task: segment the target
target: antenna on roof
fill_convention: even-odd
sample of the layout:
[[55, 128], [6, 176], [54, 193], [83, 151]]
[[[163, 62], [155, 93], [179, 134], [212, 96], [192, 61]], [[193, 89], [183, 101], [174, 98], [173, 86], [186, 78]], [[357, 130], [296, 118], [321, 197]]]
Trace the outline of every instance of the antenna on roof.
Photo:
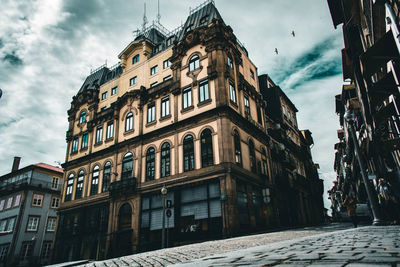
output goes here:
[[159, 25], [160, 23], [161, 16], [160, 13], [160, 5], [159, 0], [158, 1], [158, 8], [157, 21]]
[[143, 21], [142, 28], [143, 32], [145, 31], [146, 27], [146, 25], [148, 22], [146, 15], [146, 3], [144, 3], [144, 10]]

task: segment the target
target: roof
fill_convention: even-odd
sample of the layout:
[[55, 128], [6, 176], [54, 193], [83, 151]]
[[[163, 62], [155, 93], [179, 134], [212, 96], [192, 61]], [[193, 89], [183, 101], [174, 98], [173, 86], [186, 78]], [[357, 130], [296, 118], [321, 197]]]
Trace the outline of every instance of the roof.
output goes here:
[[191, 11], [190, 14], [185, 23], [183, 29], [180, 34], [179, 39], [179, 40], [183, 38], [184, 34], [189, 31], [202, 26], [206, 26], [210, 24], [211, 24], [213, 19], [217, 19], [223, 22], [223, 20], [216, 7], [215, 6], [213, 1], [208, 1]]
[[56, 166], [51, 165], [44, 163], [36, 163], [38, 164], [34, 164], [34, 166], [47, 169], [50, 170], [61, 173], [61, 174], [63, 173], [63, 169]]

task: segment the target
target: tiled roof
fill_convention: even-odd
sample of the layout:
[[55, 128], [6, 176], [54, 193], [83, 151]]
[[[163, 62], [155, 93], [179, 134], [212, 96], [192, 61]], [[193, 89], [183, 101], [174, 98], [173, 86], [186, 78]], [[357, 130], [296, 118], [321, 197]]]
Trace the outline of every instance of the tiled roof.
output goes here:
[[62, 173], [63, 173], [63, 169], [55, 166], [44, 163], [36, 163], [38, 164], [34, 164], [34, 166], [43, 168], [57, 172]]

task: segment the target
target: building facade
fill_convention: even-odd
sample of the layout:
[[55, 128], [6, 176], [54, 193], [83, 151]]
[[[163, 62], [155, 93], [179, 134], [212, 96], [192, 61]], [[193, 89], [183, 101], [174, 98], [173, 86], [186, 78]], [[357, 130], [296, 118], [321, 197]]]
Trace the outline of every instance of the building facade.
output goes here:
[[[168, 32], [158, 23], [142, 30], [138, 35], [119, 55], [120, 63], [113, 68], [101, 67], [90, 74], [73, 100], [69, 112], [69, 128], [67, 132], [67, 150], [62, 203], [59, 212], [59, 226], [56, 237], [54, 258], [56, 262], [86, 258], [101, 259], [202, 240], [232, 236], [277, 226], [273, 196], [273, 178], [271, 170], [270, 138], [267, 133], [263, 98], [260, 90], [256, 66], [249, 59], [247, 51], [224, 22], [212, 1], [208, 1], [191, 11], [184, 25], [176, 31]], [[163, 204], [167, 203], [169, 216], [163, 217]], [[160, 191], [164, 186], [168, 191], [163, 200]], [[166, 231], [166, 241], [162, 244], [163, 224]]]
[[335, 28], [343, 23], [344, 48], [342, 52], [343, 79], [344, 83], [340, 93], [335, 97], [336, 105], [336, 112], [339, 116], [341, 128], [338, 132], [339, 141], [335, 146], [336, 151], [334, 167], [337, 173], [337, 184], [335, 188], [332, 201], [337, 203], [333, 205], [337, 209], [344, 195], [355, 191], [359, 202], [369, 202], [374, 216], [374, 222], [379, 223], [383, 219], [377, 206], [377, 195], [374, 188], [379, 178], [384, 178], [393, 186], [400, 190], [400, 165], [399, 90], [399, 72], [397, 63], [399, 56], [399, 1], [395, 0], [386, 1], [358, 0], [347, 1], [337, 0], [327, 0]]
[[48, 264], [50, 259], [53, 239], [56, 230], [57, 218], [56, 210], [61, 202], [60, 195], [62, 185], [63, 169], [43, 163], [39, 163], [19, 169], [20, 158], [15, 157], [12, 172], [0, 177], [0, 266], [27, 266]]

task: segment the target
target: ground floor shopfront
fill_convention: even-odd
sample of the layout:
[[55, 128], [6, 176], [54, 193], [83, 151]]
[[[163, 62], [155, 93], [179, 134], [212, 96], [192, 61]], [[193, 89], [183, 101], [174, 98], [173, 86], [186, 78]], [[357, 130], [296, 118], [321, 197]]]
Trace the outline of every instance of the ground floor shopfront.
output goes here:
[[232, 172], [220, 173], [202, 177], [170, 180], [163, 184], [155, 184], [149, 187], [139, 186], [127, 194], [111, 194], [103, 199], [99, 199], [98, 203], [90, 205], [80, 205], [73, 209], [59, 211], [59, 224], [53, 254], [54, 262], [60, 262], [81, 259], [102, 259], [114, 257], [161, 248], [163, 221], [163, 203], [160, 189], [165, 185], [168, 191], [165, 197], [166, 210], [170, 216], [166, 216], [164, 221], [166, 245], [169, 247], [207, 240], [211, 240], [259, 231], [279, 226], [279, 214], [276, 190], [261, 179], [255, 176]]

